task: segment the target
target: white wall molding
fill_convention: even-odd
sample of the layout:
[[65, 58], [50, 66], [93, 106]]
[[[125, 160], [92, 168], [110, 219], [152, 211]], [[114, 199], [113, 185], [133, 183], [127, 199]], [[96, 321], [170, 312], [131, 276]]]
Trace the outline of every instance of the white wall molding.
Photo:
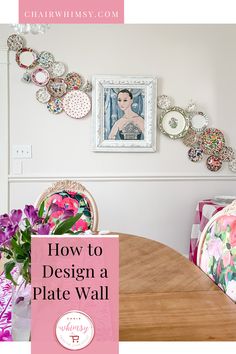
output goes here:
[[5, 42], [5, 37], [0, 40], [0, 197], [0, 213], [6, 212], [8, 209], [8, 196], [9, 192], [8, 187], [9, 159], [8, 157], [9, 155], [9, 59], [8, 50], [7, 46]]
[[75, 179], [83, 181], [94, 181], [98, 182], [99, 181], [103, 182], [108, 181], [113, 182], [117, 181], [121, 182], [126, 181], [139, 181], [148, 182], [155, 181], [153, 182], [163, 181], [167, 182], [168, 181], [236, 181], [236, 175], [229, 176], [225, 175], [219, 176], [211, 176], [207, 175], [203, 176], [191, 175], [134, 175], [126, 175], [120, 176], [114, 175], [107, 176], [109, 175], [96, 175], [98, 176], [93, 175], [63, 176], [57, 175], [59, 176], [13, 176], [11, 175], [8, 177], [9, 183], [21, 183], [54, 182], [63, 179]]

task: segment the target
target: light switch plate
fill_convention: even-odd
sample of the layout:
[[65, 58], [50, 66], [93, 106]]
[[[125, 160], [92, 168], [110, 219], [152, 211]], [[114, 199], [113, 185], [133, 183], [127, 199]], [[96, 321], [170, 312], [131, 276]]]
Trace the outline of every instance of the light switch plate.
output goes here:
[[13, 145], [12, 154], [13, 159], [31, 159], [32, 157], [32, 145]]

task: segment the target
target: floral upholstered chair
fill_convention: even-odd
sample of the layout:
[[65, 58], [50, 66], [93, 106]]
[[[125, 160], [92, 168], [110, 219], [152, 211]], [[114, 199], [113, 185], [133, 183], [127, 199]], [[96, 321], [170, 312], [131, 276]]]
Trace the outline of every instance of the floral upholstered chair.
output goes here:
[[207, 224], [201, 236], [198, 251], [197, 264], [220, 288], [236, 303], [236, 199], [234, 202], [216, 214], [214, 216]]
[[63, 180], [57, 182], [47, 189], [39, 198], [36, 204], [37, 209], [43, 208], [44, 210], [43, 214], [44, 218], [48, 213], [50, 216], [49, 218], [50, 228], [53, 229], [59, 218], [65, 217], [65, 212], [68, 213], [68, 216], [74, 216], [78, 213], [82, 215], [78, 221], [73, 225], [71, 229], [74, 233], [79, 232], [84, 232], [88, 230], [95, 231], [97, 230], [98, 222], [98, 216], [97, 207], [95, 202], [91, 194], [79, 182], [70, 180]]

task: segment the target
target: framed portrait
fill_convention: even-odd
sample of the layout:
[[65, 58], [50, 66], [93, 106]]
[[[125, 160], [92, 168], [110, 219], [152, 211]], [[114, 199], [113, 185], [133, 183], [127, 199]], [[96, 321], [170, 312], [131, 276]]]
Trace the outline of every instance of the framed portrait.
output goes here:
[[93, 151], [104, 152], [152, 152], [156, 151], [156, 138], [157, 106], [156, 102], [157, 98], [157, 81], [156, 77], [152, 77], [106, 76], [98, 75], [93, 77]]

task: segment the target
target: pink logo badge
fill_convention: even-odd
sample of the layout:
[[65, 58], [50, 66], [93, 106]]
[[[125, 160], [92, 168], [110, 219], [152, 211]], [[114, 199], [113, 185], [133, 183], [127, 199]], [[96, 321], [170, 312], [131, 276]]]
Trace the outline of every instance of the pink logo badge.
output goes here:
[[93, 339], [94, 335], [94, 325], [90, 317], [85, 313], [77, 310], [73, 310], [66, 313], [59, 318], [56, 324], [56, 336], [60, 344], [64, 347], [70, 350], [75, 350], [82, 349], [86, 347], [90, 344]]

